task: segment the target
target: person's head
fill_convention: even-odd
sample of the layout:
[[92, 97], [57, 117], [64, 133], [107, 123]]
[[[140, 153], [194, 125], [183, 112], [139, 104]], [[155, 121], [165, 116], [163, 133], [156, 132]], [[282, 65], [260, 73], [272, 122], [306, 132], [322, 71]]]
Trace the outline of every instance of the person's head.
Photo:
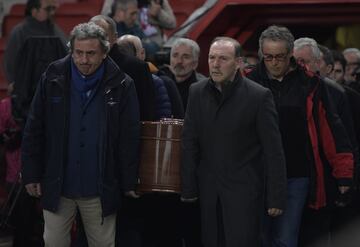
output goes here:
[[79, 24], [72, 29], [70, 36], [69, 46], [73, 61], [75, 65], [82, 75], [90, 75], [96, 71], [106, 57], [109, 50], [110, 46], [107, 36], [104, 29], [92, 22], [85, 23]]
[[337, 51], [333, 51], [332, 54], [334, 61], [334, 67], [333, 72], [331, 78], [334, 80], [338, 83], [344, 83], [344, 79], [346, 66], [346, 61], [344, 56], [341, 52]]
[[294, 49], [293, 54], [296, 60], [300, 63], [304, 65], [311, 71], [315, 73], [319, 72], [320, 68], [321, 51], [320, 50], [317, 43], [314, 39], [306, 37], [303, 37], [298, 39], [294, 41]]
[[293, 56], [294, 38], [290, 31], [285, 27], [275, 26], [271, 26], [264, 30], [259, 39], [259, 56], [264, 62], [266, 68], [271, 77], [280, 81], [288, 71], [290, 67], [290, 58]]
[[184, 38], [180, 38], [176, 40], [171, 49], [170, 56], [170, 69], [175, 76], [177, 82], [182, 82], [189, 78], [196, 69], [198, 65], [198, 63], [200, 52], [200, 48], [198, 44], [194, 41], [190, 39]]
[[114, 20], [111, 17], [103, 15], [99, 15], [92, 17], [90, 20], [90, 22], [92, 22], [104, 29], [104, 30], [108, 37], [110, 44], [110, 46], [113, 46], [117, 39], [117, 35], [116, 24]]
[[117, 23], [122, 22], [129, 28], [133, 27], [135, 24], [137, 20], [138, 16], [138, 1], [136, 0], [114, 0], [112, 7], [111, 16]]
[[55, 12], [58, 6], [58, 4], [56, 0], [28, 0], [25, 7], [25, 16], [31, 16], [36, 19], [36, 20], [41, 22], [45, 21], [50, 20], [52, 21], [55, 14]]
[[118, 47], [118, 50], [123, 54], [125, 54], [129, 56], [133, 56], [135, 57], [137, 56], [137, 52], [136, 48], [133, 43], [128, 40], [122, 40], [118, 39], [116, 43], [117, 43]]
[[210, 48], [208, 57], [209, 71], [210, 78], [214, 81], [217, 86], [221, 86], [230, 81], [233, 81], [237, 72], [238, 72], [241, 66], [242, 61], [241, 56], [241, 47], [238, 41], [234, 39], [227, 37], [216, 37], [212, 42]]
[[133, 35], [127, 34], [128, 35], [123, 35], [117, 39], [119, 40], [117, 41], [127, 41], [131, 43], [132, 43], [136, 50], [136, 57], [137, 57], [142, 60], [145, 60], [146, 55], [145, 50], [143, 47], [142, 43], [139, 37]]
[[356, 80], [355, 76], [353, 74], [354, 70], [360, 65], [360, 50], [356, 48], [348, 48], [343, 51], [343, 54], [347, 62], [346, 66], [344, 79], [348, 82], [352, 82]]
[[332, 74], [334, 66], [334, 59], [332, 53], [328, 47], [318, 44], [318, 48], [320, 49], [321, 53], [319, 67], [319, 71], [321, 76], [328, 77], [330, 78]]

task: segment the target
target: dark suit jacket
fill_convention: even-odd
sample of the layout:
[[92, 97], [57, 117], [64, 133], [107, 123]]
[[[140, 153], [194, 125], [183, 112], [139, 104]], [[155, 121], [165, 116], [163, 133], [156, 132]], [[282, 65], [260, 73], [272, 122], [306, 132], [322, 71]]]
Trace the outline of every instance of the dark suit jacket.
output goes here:
[[205, 246], [215, 246], [218, 227], [216, 214], [217, 202], [221, 203], [226, 242], [226, 246], [230, 247], [243, 246], [260, 246], [260, 220], [264, 211], [264, 203], [265, 189], [266, 187], [267, 208], [284, 208], [286, 199], [286, 181], [285, 160], [282, 147], [277, 116], [271, 92], [252, 81], [237, 75], [234, 81], [230, 83], [220, 92], [211, 80], [206, 79], [194, 84], [190, 88], [188, 106], [186, 111], [182, 141], [182, 197], [189, 198], [199, 196], [202, 214], [203, 241]]
[[130, 76], [134, 81], [137, 93], [139, 103], [140, 111], [140, 120], [145, 121], [151, 121], [156, 119], [155, 108], [155, 87], [147, 63], [133, 56], [128, 55], [120, 51], [117, 44], [114, 44], [110, 51], [109, 56], [113, 59], [120, 69]]

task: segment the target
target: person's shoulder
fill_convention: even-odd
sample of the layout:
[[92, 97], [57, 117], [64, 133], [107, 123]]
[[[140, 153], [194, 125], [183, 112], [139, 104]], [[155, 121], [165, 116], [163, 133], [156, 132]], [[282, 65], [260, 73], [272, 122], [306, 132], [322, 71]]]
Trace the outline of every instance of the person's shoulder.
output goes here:
[[202, 74], [196, 71], [195, 70], [195, 74], [197, 81], [199, 81], [205, 79], [207, 79], [205, 78], [207, 77]]
[[10, 32], [9, 37], [9, 39], [16, 37], [14, 36], [19, 36], [20, 34], [20, 37], [22, 33], [24, 33], [25, 28], [26, 30], [26, 23], [24, 19], [23, 21], [22, 21], [14, 26]]
[[242, 77], [243, 83], [247, 85], [250, 90], [254, 90], [255, 92], [264, 93], [271, 90], [269, 90], [269, 89], [263, 86], [257, 82], [256, 82], [253, 80], [247, 77]]
[[59, 76], [63, 76], [65, 73], [65, 71], [70, 70], [70, 55], [68, 55], [60, 59], [54, 61], [50, 63], [46, 70], [45, 69], [44, 75], [48, 78], [56, 77]]
[[209, 78], [204, 77], [204, 78], [199, 81], [195, 82], [190, 85], [190, 90], [200, 90], [204, 88], [207, 84], [208, 82], [209, 84]]

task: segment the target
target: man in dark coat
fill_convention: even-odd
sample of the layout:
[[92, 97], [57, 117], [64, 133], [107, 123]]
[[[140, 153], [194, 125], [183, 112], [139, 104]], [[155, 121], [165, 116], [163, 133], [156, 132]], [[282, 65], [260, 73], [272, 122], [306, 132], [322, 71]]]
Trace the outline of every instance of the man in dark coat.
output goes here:
[[286, 178], [285, 163], [278, 124], [277, 115], [271, 92], [246, 78], [242, 78], [239, 71], [241, 65], [240, 50], [240, 44], [235, 40], [225, 37], [215, 38], [211, 45], [208, 58], [209, 64], [210, 77], [192, 85], [190, 89], [188, 107], [186, 112], [182, 140], [182, 148], [183, 152], [181, 173], [182, 181], [182, 200], [190, 202], [199, 198], [200, 202], [202, 226], [202, 239], [205, 247], [225, 246], [230, 247], [247, 246], [245, 247], [260, 246], [260, 223], [265, 206], [268, 214], [274, 217], [280, 215], [285, 207], [286, 195]]
[[151, 121], [156, 119], [155, 106], [155, 87], [147, 63], [133, 56], [129, 55], [124, 52], [120, 50], [116, 42], [117, 39], [116, 24], [113, 19], [107, 16], [101, 15], [93, 16], [90, 21], [95, 23], [100, 26], [104, 29], [108, 36], [111, 48], [109, 52], [109, 56], [119, 67], [122, 70], [131, 77], [134, 81], [136, 89], [139, 102], [140, 112], [140, 119], [143, 121]]
[[93, 23], [78, 24], [71, 33], [70, 42], [71, 55], [52, 63], [43, 75], [35, 94], [25, 128], [22, 147], [23, 181], [29, 194], [41, 198], [45, 223], [44, 228], [45, 246], [70, 246], [70, 230], [78, 207], [90, 246], [115, 246], [115, 232], [116, 212], [120, 205], [122, 193], [135, 197], [135, 187], [137, 180], [137, 162], [140, 131], [138, 105], [135, 88], [131, 79], [119, 69], [107, 55], [110, 48], [105, 31]]
[[353, 157], [350, 143], [344, 127], [332, 103], [327, 87], [316, 74], [306, 71], [302, 66], [298, 66], [293, 56], [294, 37], [286, 27], [271, 26], [262, 32], [259, 41], [259, 53], [261, 57], [261, 61], [247, 77], [268, 88], [272, 91], [279, 116], [279, 125], [286, 159], [287, 177], [287, 205], [283, 215], [274, 219], [269, 219], [266, 229], [268, 234], [264, 234], [264, 246], [297, 246], [299, 228], [302, 218], [302, 212], [307, 199], [311, 208], [318, 210], [334, 203], [334, 197], [348, 190], [352, 180], [353, 170]]
[[8, 39], [4, 55], [4, 65], [6, 77], [9, 82], [10, 83], [15, 81], [17, 71], [18, 61], [22, 59], [20, 51], [27, 39], [31, 37], [42, 36], [50, 36], [59, 37], [65, 49], [66, 45], [66, 38], [64, 34], [54, 22], [53, 19], [57, 6], [57, 0], [28, 0], [25, 9], [25, 18], [23, 21], [13, 28]]

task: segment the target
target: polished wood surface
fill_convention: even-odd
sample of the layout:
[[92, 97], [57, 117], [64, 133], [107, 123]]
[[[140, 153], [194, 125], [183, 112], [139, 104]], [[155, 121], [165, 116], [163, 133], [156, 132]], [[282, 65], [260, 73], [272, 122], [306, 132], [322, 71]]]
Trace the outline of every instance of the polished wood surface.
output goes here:
[[181, 148], [180, 146], [183, 121], [178, 119], [164, 119], [158, 122], [142, 122], [141, 145], [141, 151], [139, 171], [139, 184], [137, 190], [140, 192], [163, 192], [180, 193], [180, 154]]

